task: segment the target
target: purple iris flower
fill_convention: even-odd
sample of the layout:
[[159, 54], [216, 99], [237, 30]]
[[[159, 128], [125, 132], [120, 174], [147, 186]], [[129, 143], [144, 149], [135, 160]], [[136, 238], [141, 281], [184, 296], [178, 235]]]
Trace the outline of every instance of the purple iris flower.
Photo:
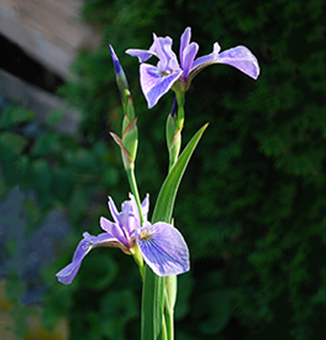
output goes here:
[[70, 284], [76, 275], [84, 258], [93, 248], [101, 246], [116, 247], [120, 248], [125, 254], [135, 255], [138, 247], [144, 260], [157, 276], [164, 276], [177, 275], [189, 271], [190, 267], [189, 262], [189, 253], [187, 245], [182, 235], [176, 228], [169, 224], [164, 222], [158, 222], [152, 225], [147, 219], [149, 208], [149, 195], [144, 200], [141, 206], [142, 214], [145, 221], [142, 226], [136, 202], [134, 196], [130, 193], [130, 200], [123, 202], [121, 212], [118, 211], [112, 199], [109, 196], [109, 208], [114, 221], [113, 223], [104, 217], [100, 217], [100, 226], [105, 232], [93, 237], [87, 232], [83, 233], [83, 238], [78, 245], [73, 257], [72, 262], [56, 274], [59, 281], [64, 284]]
[[[206, 56], [195, 59], [199, 48], [198, 44], [194, 42], [190, 43], [191, 35], [191, 28], [187, 27], [182, 35], [180, 40], [179, 63], [176, 56], [172, 50], [172, 39], [169, 37], [157, 37], [154, 33], [154, 41], [149, 50], [133, 49], [129, 49], [125, 52], [132, 56], [137, 56], [140, 62], [140, 81], [142, 90], [148, 103], [149, 108], [155, 106], [159, 99], [172, 88], [175, 83], [179, 83], [183, 92], [187, 91], [194, 76], [205, 67], [215, 63], [227, 64], [233, 66], [254, 79], [257, 79], [260, 71], [257, 59], [246, 46], [239, 46], [232, 48], [220, 53], [220, 45], [216, 42], [213, 47], [213, 52]], [[156, 66], [145, 63], [154, 54], [159, 60]]]

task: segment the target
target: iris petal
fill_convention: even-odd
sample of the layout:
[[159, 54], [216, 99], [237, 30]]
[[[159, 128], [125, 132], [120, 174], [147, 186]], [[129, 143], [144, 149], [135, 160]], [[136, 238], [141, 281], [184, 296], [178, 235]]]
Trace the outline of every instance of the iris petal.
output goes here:
[[152, 225], [148, 222], [145, 222], [143, 229], [136, 229], [136, 241], [147, 264], [157, 276], [164, 276], [177, 275], [189, 271], [190, 267], [189, 258], [189, 253], [187, 245], [183, 237], [179, 231], [171, 225], [163, 222], [159, 222]]
[[99, 246], [111, 245], [119, 241], [105, 233], [101, 234], [97, 236], [93, 236], [86, 232], [83, 235], [84, 238], [80, 241], [73, 256], [72, 262], [65, 267], [56, 274], [58, 281], [66, 285], [71, 283], [75, 277], [81, 265], [82, 261], [86, 255], [90, 252], [92, 248]]
[[257, 59], [256, 58], [247, 47], [243, 46], [238, 46], [227, 50], [221, 53], [218, 57], [216, 62], [218, 63], [227, 64], [233, 66], [254, 79], [258, 78], [260, 70]]
[[124, 52], [128, 54], [131, 56], [138, 57], [139, 62], [141, 63], [146, 61], [152, 56], [157, 54], [154, 51], [138, 49], [129, 49]]
[[[139, 228], [141, 226], [141, 222], [140, 220], [138, 207], [136, 201], [134, 197], [130, 192], [129, 195], [130, 201], [132, 206], [133, 214], [136, 220], [136, 224]], [[145, 198], [141, 204], [141, 208], [143, 217], [144, 217], [144, 221], [147, 221], [147, 218], [149, 210], [149, 194], [147, 194]]]
[[182, 65], [183, 73], [183, 77], [185, 80], [186, 81], [190, 72], [191, 68], [199, 48], [199, 46], [197, 43], [193, 42], [192, 43], [187, 46], [187, 47], [184, 51]]
[[107, 233], [104, 233], [113, 239], [115, 239], [121, 243], [125, 246], [128, 247], [128, 241], [125, 234], [124, 233], [120, 226], [115, 223], [114, 223], [103, 217], [101, 217], [100, 220], [100, 225], [102, 229]]
[[110, 212], [115, 222], [119, 224], [120, 219], [118, 211], [114, 203], [114, 202], [111, 197], [107, 197], [109, 198], [109, 204], [108, 202]]
[[195, 71], [197, 69], [202, 67], [206, 65], [209, 65], [215, 62], [218, 56], [218, 54], [221, 48], [219, 44], [216, 42], [213, 47], [213, 52], [206, 56], [201, 57], [195, 60], [192, 65], [191, 70], [191, 71]]
[[191, 36], [191, 28], [189, 27], [187, 27], [181, 36], [180, 41], [180, 46], [179, 55], [181, 66], [183, 69], [184, 67], [183, 62], [184, 58], [183, 56], [185, 50], [189, 44]]
[[182, 70], [175, 71], [170, 74], [165, 75], [165, 74], [160, 73], [156, 67], [152, 65], [148, 64], [140, 64], [140, 77], [141, 87], [146, 99], [148, 103], [148, 107], [151, 108], [156, 104], [161, 97], [171, 89], [173, 85], [178, 79], [182, 75]]

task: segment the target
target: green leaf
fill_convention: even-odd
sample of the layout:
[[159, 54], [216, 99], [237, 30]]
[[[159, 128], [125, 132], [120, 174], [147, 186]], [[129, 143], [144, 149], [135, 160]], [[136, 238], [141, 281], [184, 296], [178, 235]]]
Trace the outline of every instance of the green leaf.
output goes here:
[[231, 311], [232, 291], [225, 289], [214, 291], [206, 294], [202, 294], [198, 305], [196, 309], [201, 311], [203, 320], [199, 325], [200, 330], [205, 334], [209, 335], [218, 333], [223, 330], [229, 321], [231, 317]]
[[178, 160], [171, 170], [169, 174], [164, 182], [157, 199], [153, 215], [152, 222], [153, 223], [160, 221], [170, 223], [171, 218], [176, 197], [179, 186], [184, 173], [186, 168], [193, 153], [200, 139], [208, 124], [206, 124], [197, 132], [188, 144], [180, 156]]
[[35, 142], [31, 151], [32, 156], [44, 156], [48, 154], [51, 149], [53, 149], [54, 145], [55, 145], [59, 137], [56, 133], [48, 132], [46, 132], [39, 136]]
[[1, 113], [0, 124], [0, 128], [6, 128], [10, 126], [15, 124], [19, 124], [21, 122], [29, 121], [33, 119], [35, 115], [33, 111], [20, 107], [22, 106], [15, 105], [11, 105], [4, 108]]
[[[148, 266], [145, 266], [145, 272], [142, 302], [142, 340], [159, 340], [163, 339], [163, 311], [164, 277], [156, 276]], [[176, 195], [183, 175], [191, 157], [200, 139], [208, 124], [206, 124], [197, 132], [185, 148], [178, 160], [169, 173], [163, 184], [156, 202], [152, 220], [152, 224], [160, 221], [169, 223], [171, 219]]]
[[73, 179], [71, 173], [66, 169], [59, 168], [54, 170], [54, 179], [53, 192], [56, 197], [61, 201], [64, 203], [67, 203], [70, 197], [73, 187]]
[[2, 146], [7, 149], [11, 151], [14, 155], [19, 155], [27, 143], [27, 140], [22, 137], [23, 136], [17, 135], [9, 132], [5, 132], [0, 134], [0, 146]]
[[31, 165], [30, 177], [33, 183], [37, 189], [44, 192], [48, 192], [50, 188], [53, 178], [51, 169], [47, 161], [43, 159], [36, 159]]
[[64, 115], [64, 111], [63, 110], [59, 108], [60, 109], [55, 109], [53, 110], [47, 115], [46, 120], [47, 124], [51, 126], [56, 125], [61, 121]]
[[103, 333], [106, 338], [117, 340], [125, 340], [126, 338], [125, 334], [128, 323], [137, 318], [138, 312], [137, 301], [136, 303], [135, 294], [131, 290], [127, 289], [117, 290], [108, 292], [102, 299], [100, 305], [100, 309], [101, 313], [104, 317], [105, 322], [102, 322], [102, 327]]
[[118, 267], [116, 263], [111, 256], [104, 252], [100, 254], [91, 254], [87, 259], [83, 265], [85, 268], [80, 274], [80, 279], [82, 283], [83, 287], [93, 290], [102, 290], [108, 287], [113, 282], [117, 275]]

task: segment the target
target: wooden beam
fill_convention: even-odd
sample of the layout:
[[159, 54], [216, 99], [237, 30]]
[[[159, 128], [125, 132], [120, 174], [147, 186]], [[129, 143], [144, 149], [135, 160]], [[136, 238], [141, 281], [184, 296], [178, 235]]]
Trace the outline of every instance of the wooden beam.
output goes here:
[[60, 76], [64, 78], [68, 77], [70, 73], [69, 68], [75, 57], [78, 48], [82, 48], [88, 50], [92, 50], [97, 47], [100, 42], [100, 35], [93, 29], [85, 23], [79, 18], [79, 12], [83, 4], [83, 0], [0, 0], [0, 33], [19, 45], [24, 51], [43, 65]]

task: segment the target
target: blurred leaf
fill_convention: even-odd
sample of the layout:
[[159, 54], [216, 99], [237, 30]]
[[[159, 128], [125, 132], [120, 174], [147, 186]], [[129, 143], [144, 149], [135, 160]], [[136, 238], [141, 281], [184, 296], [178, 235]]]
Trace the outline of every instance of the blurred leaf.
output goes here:
[[79, 150], [72, 152], [70, 151], [66, 152], [66, 159], [68, 163], [69, 164], [74, 167], [81, 170], [96, 171], [97, 171], [99, 166], [97, 162], [97, 160], [94, 154], [89, 150], [83, 149], [79, 149]]
[[219, 290], [208, 293], [201, 294], [201, 295], [194, 308], [199, 308], [198, 313], [204, 321], [201, 321], [199, 324], [200, 330], [205, 334], [214, 334], [218, 333], [222, 331], [229, 321], [231, 317], [231, 298], [232, 296], [230, 290], [224, 289], [226, 290]]
[[47, 155], [51, 149], [52, 148], [54, 148], [55, 144], [57, 141], [59, 137], [56, 133], [50, 132], [46, 132], [38, 136], [33, 146], [31, 151], [31, 155], [38, 157]]
[[15, 325], [14, 330], [15, 336], [16, 334], [19, 339], [23, 339], [27, 334], [28, 330], [28, 326], [27, 319], [31, 312], [27, 307], [21, 304], [14, 304], [12, 308], [10, 310], [10, 314], [13, 318], [15, 320], [14, 325]]
[[101, 250], [106, 250], [106, 252], [102, 254], [94, 254], [95, 250], [84, 261], [83, 266], [83, 270], [79, 273], [82, 286], [92, 290], [101, 290], [109, 287], [111, 283], [115, 280], [118, 272], [118, 267], [116, 263], [110, 255], [106, 253], [113, 249], [107, 248]]
[[74, 223], [78, 223], [83, 215], [85, 214], [88, 202], [88, 191], [82, 186], [76, 186], [75, 189], [70, 197], [68, 204], [71, 221]]
[[[71, 285], [65, 286], [61, 284], [56, 282], [52, 287], [50, 292], [46, 294], [43, 299], [45, 308], [44, 309], [43, 319], [42, 322], [45, 327], [49, 329], [52, 329], [58, 321], [62, 315], [64, 315], [70, 310], [74, 303], [73, 294], [77, 287], [77, 285]], [[53, 281], [56, 280], [53, 272]]]
[[118, 182], [120, 178], [119, 171], [115, 168], [112, 166], [104, 170], [103, 184], [108, 187], [117, 185]]
[[46, 192], [48, 192], [50, 188], [53, 178], [51, 169], [47, 161], [43, 159], [36, 159], [31, 163], [30, 172], [30, 178], [33, 184], [37, 188], [41, 191]]
[[178, 276], [178, 290], [177, 303], [175, 309], [175, 319], [178, 320], [184, 318], [188, 313], [191, 308], [191, 296], [195, 283], [195, 282], [190, 272], [180, 276]]
[[126, 339], [125, 334], [125, 328], [128, 322], [132, 320], [137, 317], [139, 309], [138, 305], [136, 302], [134, 294], [129, 290], [125, 289], [123, 290], [111, 291], [107, 293], [104, 297], [101, 302], [101, 312], [105, 321], [102, 323], [102, 327], [105, 334], [111, 338], [117, 340], [122, 340]]
[[315, 295], [311, 298], [312, 303], [316, 304], [321, 303], [325, 305], [326, 305], [326, 287], [321, 287]]
[[73, 187], [73, 181], [71, 173], [66, 169], [61, 168], [57, 168], [54, 170], [54, 174], [53, 191], [55, 196], [64, 203], [67, 203], [70, 197]]
[[64, 111], [63, 110], [59, 108], [60, 109], [55, 109], [48, 113], [47, 118], [46, 116], [46, 121], [48, 125], [53, 126], [51, 125], [56, 125], [60, 122], [64, 115]]
[[0, 123], [0, 128], [6, 128], [10, 126], [11, 125], [17, 124], [23, 122], [29, 121], [33, 119], [35, 115], [33, 111], [31, 110], [26, 109], [18, 105], [10, 105], [5, 107], [5, 108], [1, 110]]
[[[8, 132], [4, 132], [0, 134], [0, 149], [1, 147], [0, 159], [6, 159], [6, 153], [8, 156], [12, 153], [16, 155], [19, 155], [27, 143], [27, 140], [21, 136]], [[4, 149], [1, 148], [2, 145]]]

